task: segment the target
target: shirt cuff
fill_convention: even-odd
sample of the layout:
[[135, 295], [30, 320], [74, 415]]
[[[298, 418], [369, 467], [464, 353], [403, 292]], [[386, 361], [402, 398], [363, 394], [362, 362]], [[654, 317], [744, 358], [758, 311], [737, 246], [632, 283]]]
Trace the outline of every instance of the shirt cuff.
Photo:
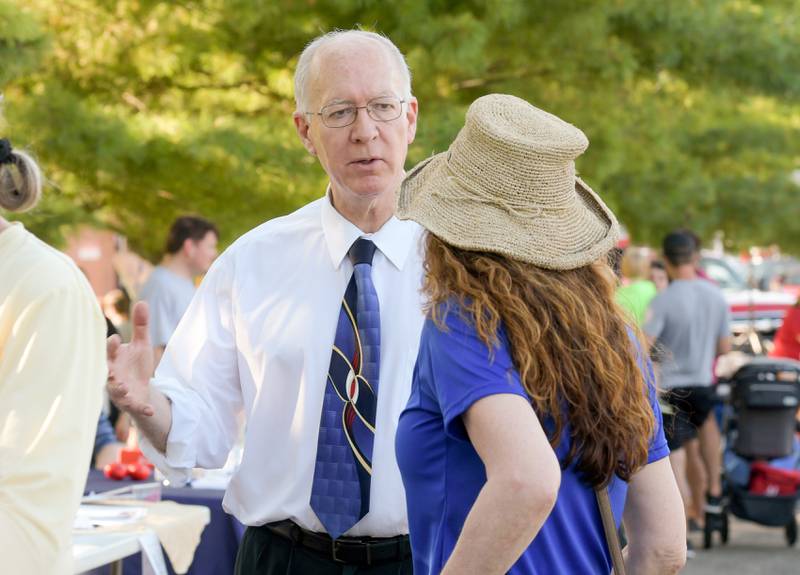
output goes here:
[[501, 384], [474, 388], [468, 393], [448, 408], [443, 415], [445, 432], [447, 435], [456, 440], [465, 441], [469, 441], [469, 437], [461, 417], [471, 406], [479, 400], [492, 395], [497, 395], [506, 394], [517, 395], [529, 401], [528, 397], [522, 389], [516, 389], [506, 384]]
[[653, 463], [670, 455], [670, 450], [665, 440], [649, 450], [648, 455], [647, 464]]
[[197, 453], [194, 440], [199, 424], [199, 416], [197, 411], [194, 407], [193, 398], [188, 395], [192, 393], [185, 385], [171, 378], [152, 378], [150, 384], [162, 393], [171, 401], [171, 427], [167, 439], [166, 453], [161, 453], [141, 434], [140, 439], [140, 446], [143, 453], [166, 477], [172, 484], [183, 485], [190, 481], [192, 468], [196, 467]]

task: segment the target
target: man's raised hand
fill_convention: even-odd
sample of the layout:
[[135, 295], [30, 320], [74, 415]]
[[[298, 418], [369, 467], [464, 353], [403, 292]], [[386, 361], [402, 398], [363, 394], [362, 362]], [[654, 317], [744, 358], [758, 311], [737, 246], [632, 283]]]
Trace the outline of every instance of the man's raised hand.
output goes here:
[[130, 343], [122, 345], [119, 335], [108, 337], [107, 344], [108, 375], [107, 388], [110, 398], [120, 410], [130, 413], [133, 417], [152, 416], [154, 411], [151, 403], [149, 381], [153, 373], [154, 360], [148, 327], [148, 310], [146, 302], [139, 302], [134, 306], [132, 315], [133, 333]]

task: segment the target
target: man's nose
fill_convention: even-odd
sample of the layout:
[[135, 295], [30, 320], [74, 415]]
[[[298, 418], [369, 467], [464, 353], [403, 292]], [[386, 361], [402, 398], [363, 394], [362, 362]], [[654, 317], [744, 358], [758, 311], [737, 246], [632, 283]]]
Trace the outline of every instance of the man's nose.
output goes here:
[[354, 122], [351, 127], [351, 140], [355, 142], [360, 142], [369, 141], [377, 138], [379, 131], [378, 124], [367, 112], [366, 108], [360, 108], [356, 110], [356, 117]]

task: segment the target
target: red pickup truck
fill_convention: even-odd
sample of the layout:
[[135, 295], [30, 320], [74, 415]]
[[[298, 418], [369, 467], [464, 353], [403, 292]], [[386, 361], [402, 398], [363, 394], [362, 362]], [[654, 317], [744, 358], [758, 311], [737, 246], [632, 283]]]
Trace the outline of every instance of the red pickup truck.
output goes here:
[[745, 270], [739, 268], [744, 265], [732, 258], [704, 253], [699, 263], [700, 267], [710, 279], [718, 284], [724, 293], [732, 314], [732, 329], [735, 335], [746, 332], [751, 328], [763, 335], [772, 335], [777, 330], [789, 308], [795, 304], [797, 298], [790, 293], [760, 290], [750, 287], [744, 277]]

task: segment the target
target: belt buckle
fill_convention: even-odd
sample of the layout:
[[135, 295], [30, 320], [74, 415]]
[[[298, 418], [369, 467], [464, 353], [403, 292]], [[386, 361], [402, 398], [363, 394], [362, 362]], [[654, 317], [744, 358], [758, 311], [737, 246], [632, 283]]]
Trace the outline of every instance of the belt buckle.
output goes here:
[[336, 539], [332, 539], [332, 557], [334, 561], [334, 562], [341, 563], [346, 563], [346, 561], [342, 559], [337, 556], [337, 544], [338, 540]]

